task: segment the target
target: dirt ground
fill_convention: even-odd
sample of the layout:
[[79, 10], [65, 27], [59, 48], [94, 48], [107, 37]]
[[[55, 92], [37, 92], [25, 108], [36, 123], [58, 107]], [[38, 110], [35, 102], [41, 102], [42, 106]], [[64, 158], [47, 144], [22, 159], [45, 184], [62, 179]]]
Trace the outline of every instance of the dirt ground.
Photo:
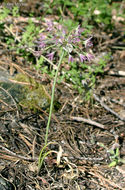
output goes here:
[[[112, 52], [112, 59], [107, 63], [103, 76], [102, 74], [98, 75], [96, 85], [92, 99], [94, 101], [87, 103], [83, 102], [82, 97], [67, 84], [61, 84], [56, 86], [56, 91], [61, 107], [57, 112], [53, 113], [49, 135], [49, 142], [53, 142], [47, 147], [47, 151], [52, 150], [54, 151], [46, 157], [38, 175], [38, 157], [41, 149], [43, 148], [48, 115], [47, 111], [40, 109], [35, 113], [25, 109], [22, 106], [21, 110], [11, 96], [12, 104], [8, 104], [0, 96], [0, 168], [1, 178], [9, 183], [8, 190], [16, 189], [21, 190], [80, 190], [88, 189], [105, 190], [121, 190], [125, 189], [125, 163], [119, 162], [115, 167], [109, 167], [109, 164], [112, 162], [110, 150], [116, 151], [117, 147], [120, 152], [119, 159], [125, 160], [125, 65], [125, 45], [123, 44], [124, 32], [120, 29], [125, 26], [120, 25], [112, 36], [106, 33], [106, 40], [100, 31], [96, 31], [94, 38], [96, 42], [95, 55], [99, 55], [103, 52]], [[42, 78], [37, 72], [28, 65], [23, 66], [19, 60], [18, 64], [18, 70], [13, 59], [15, 55], [2, 53], [0, 56], [0, 69], [11, 74], [12, 70], [17, 71], [22, 70], [34, 77], [37, 81], [41, 82]], [[9, 92], [6, 96], [10, 96]], [[0, 89], [2, 94], [3, 89]]]

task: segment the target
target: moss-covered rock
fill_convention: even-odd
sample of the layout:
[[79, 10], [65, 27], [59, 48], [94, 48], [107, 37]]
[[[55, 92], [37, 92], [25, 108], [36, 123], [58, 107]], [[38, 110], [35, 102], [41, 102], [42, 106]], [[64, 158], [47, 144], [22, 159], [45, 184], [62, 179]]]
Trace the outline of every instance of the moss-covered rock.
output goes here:
[[15, 76], [14, 80], [19, 81], [21, 85], [22, 82], [22, 88], [23, 86], [22, 91], [23, 97], [19, 102], [19, 104], [25, 107], [26, 108], [36, 110], [39, 108], [45, 109], [49, 107], [50, 103], [51, 100], [49, 95], [47, 91], [46, 90], [45, 86], [44, 86], [41, 84], [35, 81], [35, 79], [31, 78], [26, 75], [22, 74], [19, 74]]
[[[1, 97], [5, 103], [6, 102], [8, 105], [12, 106], [13, 104], [13, 99], [11, 98], [14, 98], [17, 103], [18, 104], [27, 109], [31, 109], [35, 111], [41, 108], [45, 110], [46, 109], [48, 108], [50, 104], [51, 98], [48, 93], [46, 89], [46, 86], [44, 86], [36, 81], [36, 80], [24, 74], [18, 74], [14, 77], [8, 77], [8, 80], [3, 80], [3, 77], [2, 80], [0, 82], [0, 86], [4, 89], [2, 90], [1, 88], [0, 93]], [[12, 79], [12, 80], [9, 81], [10, 78]], [[13, 82], [11, 81], [13, 80]], [[10, 97], [9, 95], [10, 93]]]

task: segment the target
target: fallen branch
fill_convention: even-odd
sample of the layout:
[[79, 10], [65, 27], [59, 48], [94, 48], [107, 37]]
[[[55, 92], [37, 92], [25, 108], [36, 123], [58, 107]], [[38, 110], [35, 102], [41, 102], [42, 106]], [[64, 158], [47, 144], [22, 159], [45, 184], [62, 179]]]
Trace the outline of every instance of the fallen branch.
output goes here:
[[114, 99], [109, 98], [110, 102], [112, 102], [120, 105], [124, 107], [125, 107], [125, 104], [124, 103]]
[[90, 120], [92, 119], [88, 119], [81, 117], [69, 117], [73, 120], [80, 121], [82, 121], [91, 125], [93, 125], [100, 128], [105, 129], [106, 129], [104, 125], [97, 122]]
[[109, 73], [107, 74], [114, 76], [120, 76], [118, 77], [122, 76], [120, 77], [125, 77], [125, 71], [109, 71]]
[[[17, 155], [17, 154], [4, 147], [1, 145], [0, 144], [0, 148], [3, 150], [0, 150], [0, 154], [2, 152], [3, 153], [7, 153], [9, 155], [6, 155], [5, 156], [10, 157], [10, 156], [18, 158], [22, 160], [31, 161], [35, 161], [38, 159], [36, 158], [26, 157], [21, 155]], [[5, 155], [4, 154], [1, 155], [3, 156]]]
[[100, 103], [102, 107], [103, 107], [109, 112], [114, 115], [118, 118], [123, 121], [125, 121], [125, 118], [124, 118], [119, 115], [105, 104], [104, 102], [100, 100], [98, 96], [95, 94], [93, 94], [94, 99]]

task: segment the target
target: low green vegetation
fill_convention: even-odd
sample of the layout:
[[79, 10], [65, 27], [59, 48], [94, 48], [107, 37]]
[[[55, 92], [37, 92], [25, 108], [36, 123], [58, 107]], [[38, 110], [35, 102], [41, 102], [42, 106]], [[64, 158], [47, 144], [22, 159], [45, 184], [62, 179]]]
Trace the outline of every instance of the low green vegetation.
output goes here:
[[104, 148], [109, 156], [110, 160], [110, 162], [109, 167], [113, 167], [119, 164], [120, 163], [125, 163], [125, 159], [120, 158], [120, 153], [119, 144], [115, 144], [115, 146], [113, 145], [115, 148], [108, 149], [104, 144], [100, 143], [98, 143], [99, 146]]
[[66, 0], [56, 0], [51, 2], [51, 4], [49, 0], [45, 0], [47, 1], [44, 1], [44, 7], [48, 14], [55, 14], [59, 16], [64, 18], [68, 15], [70, 18], [68, 21], [66, 20], [68, 26], [71, 26], [71, 23], [76, 24], [78, 24], [78, 22], [81, 22], [83, 28], [84, 26], [87, 31], [87, 32], [91, 32], [91, 29], [97, 27], [104, 31], [108, 30], [109, 31], [114, 28], [114, 24], [112, 21], [112, 12], [115, 8], [116, 12], [116, 17], [119, 16], [121, 16], [125, 18], [125, 12], [124, 7], [122, 10], [122, 5], [123, 1], [121, 0], [120, 3], [116, 3], [111, 0], [91, 0], [93, 1], [87, 0], [72, 0], [74, 1]]

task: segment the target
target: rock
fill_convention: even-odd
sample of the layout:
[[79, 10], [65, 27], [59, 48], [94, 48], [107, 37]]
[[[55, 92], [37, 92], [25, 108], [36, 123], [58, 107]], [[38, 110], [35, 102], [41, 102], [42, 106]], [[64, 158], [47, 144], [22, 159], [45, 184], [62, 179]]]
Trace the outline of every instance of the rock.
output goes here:
[[36, 82], [35, 79], [29, 77], [23, 74], [18, 74], [13, 77], [8, 77], [7, 73], [3, 75], [2, 71], [1, 73], [0, 80], [0, 86], [2, 87], [0, 90], [1, 100], [2, 98], [4, 102], [9, 105], [12, 106], [14, 102], [13, 99], [17, 102], [16, 103], [22, 106], [27, 109], [31, 109], [35, 111], [40, 108], [44, 109], [44, 110], [48, 108], [50, 104], [51, 98], [47, 92], [47, 91], [43, 85], [39, 83]]

